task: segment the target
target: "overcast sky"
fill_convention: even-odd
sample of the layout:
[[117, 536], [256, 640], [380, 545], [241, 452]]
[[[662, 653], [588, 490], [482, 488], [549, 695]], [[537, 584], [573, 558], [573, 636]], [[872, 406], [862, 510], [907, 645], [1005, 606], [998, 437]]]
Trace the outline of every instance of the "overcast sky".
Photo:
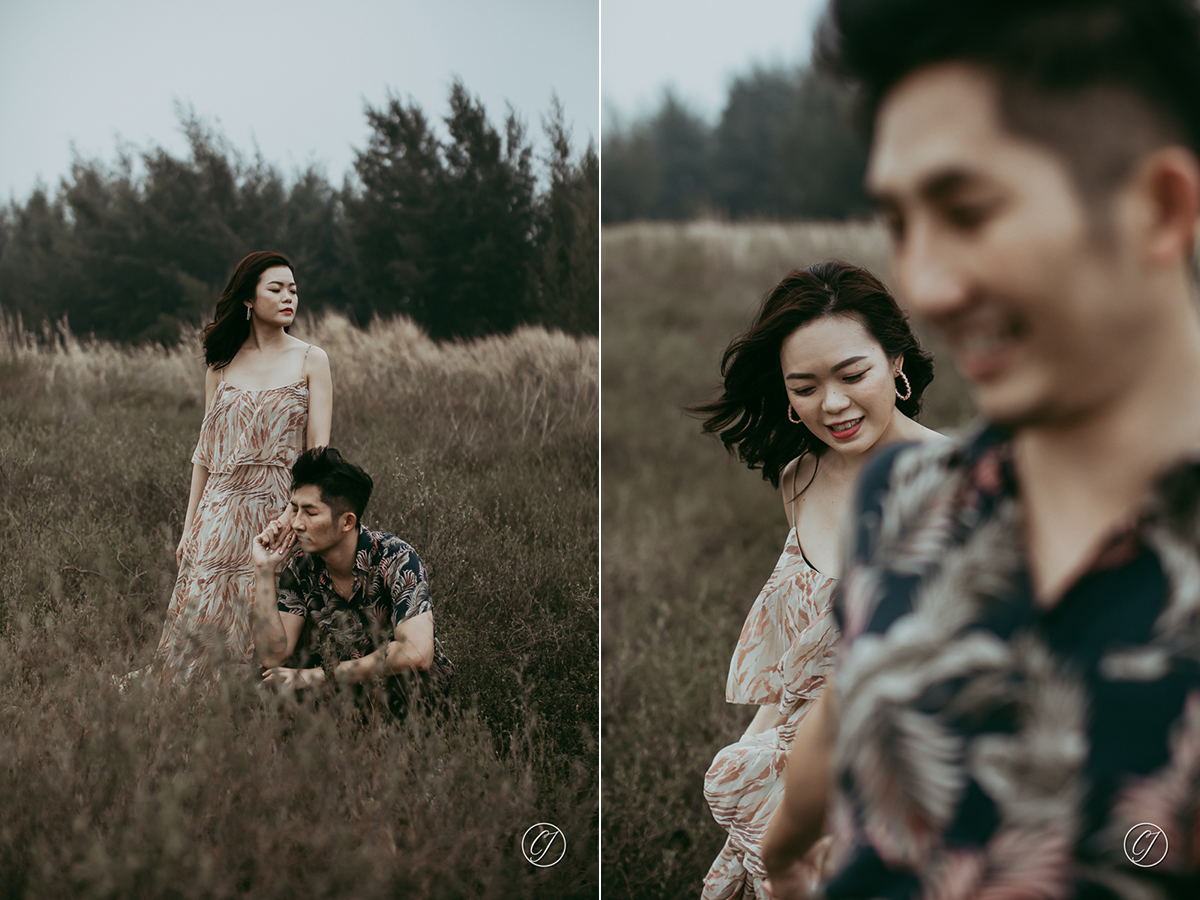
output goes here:
[[595, 0], [207, 0], [0, 0], [0, 202], [25, 200], [39, 176], [52, 190], [69, 170], [72, 141], [83, 158], [115, 159], [117, 136], [138, 146], [158, 144], [177, 154], [186, 153], [174, 103], [190, 104], [203, 119], [217, 124], [237, 149], [252, 153], [255, 141], [266, 159], [289, 173], [317, 161], [337, 185], [368, 136], [363, 104], [383, 105], [389, 89], [417, 102], [431, 119], [446, 115], [448, 91], [456, 74], [482, 101], [494, 123], [500, 126], [509, 101], [540, 138], [540, 117], [549, 107], [552, 90], [558, 92], [579, 149], [599, 132], [599, 9]]
[[749, 70], [752, 64], [792, 64], [808, 60], [813, 29], [827, 0], [687, 0], [602, 0], [602, 95], [606, 114], [612, 111], [629, 118], [656, 109], [664, 87], [670, 84], [693, 110], [714, 121], [722, 110], [731, 78]]

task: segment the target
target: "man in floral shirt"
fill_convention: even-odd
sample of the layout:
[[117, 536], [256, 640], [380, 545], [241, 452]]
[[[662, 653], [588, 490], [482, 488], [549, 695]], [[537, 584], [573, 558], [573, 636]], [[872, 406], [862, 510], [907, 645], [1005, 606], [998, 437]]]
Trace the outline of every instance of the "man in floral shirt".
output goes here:
[[1200, 898], [1200, 313], [1195, 295], [1193, 252], [1200, 209], [1200, 15], [1193, 0], [833, 0], [822, 43], [823, 55], [857, 78], [874, 125], [867, 181], [893, 237], [893, 274], [903, 301], [943, 337], [987, 424], [949, 446], [890, 449], [865, 469], [835, 612], [842, 630], [833, 682], [797, 736], [788, 764], [786, 794], [763, 847], [775, 897], [808, 896], [796, 861], [826, 828], [833, 832], [832, 871], [819, 893], [828, 898], [1085, 900]]
[[[391, 703], [403, 703], [414, 677], [426, 690], [436, 692], [453, 670], [436, 635], [425, 567], [412, 547], [393, 535], [363, 528], [359, 521], [372, 491], [372, 479], [359, 467], [347, 463], [334, 448], [314, 448], [303, 453], [293, 466], [293, 491], [287, 515], [256, 537], [253, 553], [256, 575], [256, 594], [252, 614], [258, 656], [265, 669], [264, 680], [307, 689], [325, 684], [358, 685], [378, 678], [385, 685]], [[306, 631], [309, 666], [295, 668], [283, 665], [297, 650]]]

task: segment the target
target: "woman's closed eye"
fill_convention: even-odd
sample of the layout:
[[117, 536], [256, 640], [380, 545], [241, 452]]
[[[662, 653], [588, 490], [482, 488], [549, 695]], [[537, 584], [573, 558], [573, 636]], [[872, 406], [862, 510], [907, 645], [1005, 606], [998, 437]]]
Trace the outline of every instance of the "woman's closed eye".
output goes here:
[[862, 379], [867, 374], [866, 370], [861, 372], [844, 376], [843, 380], [848, 383], [855, 383]]

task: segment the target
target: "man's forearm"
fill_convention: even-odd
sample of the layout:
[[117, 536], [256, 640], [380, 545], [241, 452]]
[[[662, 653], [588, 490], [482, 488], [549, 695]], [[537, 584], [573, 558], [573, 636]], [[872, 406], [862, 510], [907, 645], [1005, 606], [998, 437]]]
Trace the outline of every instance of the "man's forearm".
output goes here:
[[408, 671], [427, 671], [432, 663], [431, 654], [421, 653], [411, 640], [392, 640], [385, 647], [358, 659], [347, 660], [338, 664], [335, 673], [338, 680], [347, 683], [361, 683], [376, 677], [382, 677], [399, 674]]
[[783, 878], [790, 867], [799, 862], [821, 835], [826, 809], [832, 745], [830, 710], [832, 700], [827, 688], [798, 730], [788, 757], [784, 795], [763, 839], [762, 859], [773, 880]]
[[272, 667], [280, 665], [286, 657], [287, 638], [276, 602], [276, 574], [273, 568], [255, 567], [255, 587], [254, 598], [249, 611], [257, 656], [264, 667]]

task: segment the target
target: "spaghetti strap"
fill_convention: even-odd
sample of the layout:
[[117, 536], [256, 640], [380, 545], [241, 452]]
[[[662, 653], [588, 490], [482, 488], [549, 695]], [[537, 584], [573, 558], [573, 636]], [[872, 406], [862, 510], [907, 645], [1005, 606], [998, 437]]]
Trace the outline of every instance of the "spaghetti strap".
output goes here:
[[[797, 459], [797, 464], [793, 467], [792, 486], [792, 495], [790, 503], [791, 511], [791, 523], [793, 529], [797, 529], [797, 523], [795, 509], [795, 501], [797, 496], [795, 488], [800, 461]], [[798, 537], [798, 529], [796, 532]]]
[[312, 345], [308, 345], [303, 360], [302, 367], [301, 380], [306, 380], [307, 374], [307, 358], [312, 348]]

